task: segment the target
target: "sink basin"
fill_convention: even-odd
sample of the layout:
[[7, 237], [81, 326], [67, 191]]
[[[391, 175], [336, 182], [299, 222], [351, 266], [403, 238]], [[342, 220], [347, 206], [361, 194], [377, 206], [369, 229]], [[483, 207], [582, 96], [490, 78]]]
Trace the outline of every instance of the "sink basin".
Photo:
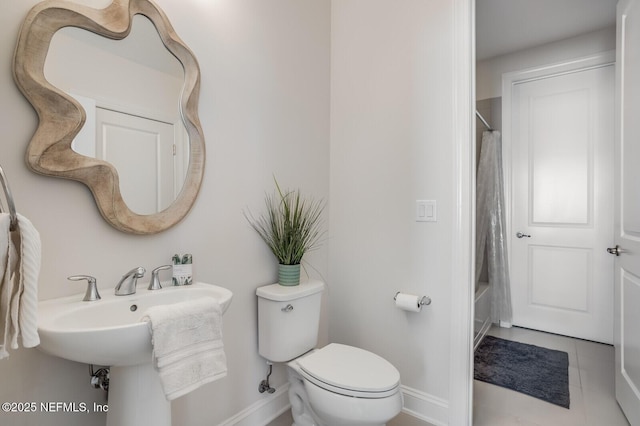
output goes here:
[[232, 292], [225, 288], [204, 283], [196, 283], [188, 286], [167, 286], [160, 290], [151, 291], [139, 287], [136, 294], [125, 296], [115, 296], [112, 290], [103, 292], [101, 301], [82, 302], [82, 294], [39, 302], [39, 317], [38, 328], [41, 342], [39, 349], [46, 353], [77, 362], [108, 366], [131, 366], [150, 362], [152, 349], [150, 333], [147, 322], [140, 322], [147, 309], [152, 306], [177, 303], [204, 297], [211, 297], [217, 300], [224, 314], [231, 302]]

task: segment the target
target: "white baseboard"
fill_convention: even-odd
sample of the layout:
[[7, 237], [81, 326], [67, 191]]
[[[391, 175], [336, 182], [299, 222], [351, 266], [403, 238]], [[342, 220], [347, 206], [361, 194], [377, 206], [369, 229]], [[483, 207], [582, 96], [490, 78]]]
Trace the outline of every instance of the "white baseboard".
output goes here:
[[290, 408], [288, 393], [289, 383], [286, 383], [281, 386], [272, 394], [252, 404], [240, 412], [219, 424], [218, 426], [265, 426]]
[[475, 351], [491, 327], [492, 323], [491, 324], [490, 318], [487, 318], [478, 332], [474, 337], [474, 344], [473, 349], [475, 353]]
[[[275, 393], [255, 403], [221, 423], [217, 426], [265, 426], [290, 408], [288, 394], [289, 384], [287, 383], [277, 389]], [[409, 387], [401, 385], [404, 401], [404, 406], [402, 411], [406, 414], [437, 426], [448, 426], [448, 401]]]
[[449, 409], [449, 405], [448, 401], [430, 394], [402, 385], [401, 388], [404, 399], [404, 406], [402, 411], [407, 414], [418, 419], [422, 420], [437, 426], [444, 426], [448, 425]]

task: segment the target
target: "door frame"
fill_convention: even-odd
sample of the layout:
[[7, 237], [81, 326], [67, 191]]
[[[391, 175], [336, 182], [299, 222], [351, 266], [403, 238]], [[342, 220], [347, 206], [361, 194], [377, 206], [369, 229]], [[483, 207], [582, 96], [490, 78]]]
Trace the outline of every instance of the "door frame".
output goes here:
[[450, 178], [454, 181], [455, 194], [452, 209], [454, 213], [452, 236], [452, 252], [450, 319], [450, 343], [448, 424], [454, 426], [472, 425], [473, 385], [473, 339], [475, 256], [475, 63], [475, 0], [453, 0], [452, 63], [453, 71], [452, 82], [453, 118], [452, 122], [454, 151], [454, 166]]
[[513, 198], [512, 191], [512, 134], [511, 117], [512, 93], [516, 84], [592, 69], [608, 66], [615, 65], [616, 55], [615, 49], [596, 54], [512, 72], [504, 73], [502, 77], [502, 146], [506, 226], [507, 244], [508, 260], [512, 259], [512, 247], [511, 243], [512, 229]]

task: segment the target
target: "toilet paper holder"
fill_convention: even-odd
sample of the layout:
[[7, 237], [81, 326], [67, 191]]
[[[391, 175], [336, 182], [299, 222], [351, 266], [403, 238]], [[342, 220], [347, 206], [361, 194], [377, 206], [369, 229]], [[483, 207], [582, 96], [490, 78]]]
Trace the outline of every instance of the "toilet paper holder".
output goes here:
[[[432, 300], [431, 299], [429, 296], [423, 296], [419, 299], [418, 304], [418, 306], [423, 306], [430, 305]], [[393, 299], [396, 300], [398, 295], [402, 292], [399, 291], [397, 292], [396, 292]]]

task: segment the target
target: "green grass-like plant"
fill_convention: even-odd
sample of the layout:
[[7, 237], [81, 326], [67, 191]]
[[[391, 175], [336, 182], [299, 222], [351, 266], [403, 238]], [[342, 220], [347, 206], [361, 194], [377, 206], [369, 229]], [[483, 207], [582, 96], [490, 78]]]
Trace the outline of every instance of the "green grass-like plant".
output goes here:
[[322, 214], [325, 206], [324, 202], [303, 197], [299, 189], [282, 191], [277, 181], [275, 181], [276, 189], [273, 195], [266, 194], [265, 198], [266, 212], [256, 219], [250, 213], [244, 212], [245, 217], [253, 228], [268, 246], [281, 264], [288, 265], [295, 265], [300, 263], [305, 253], [318, 247], [324, 232], [322, 228]]

